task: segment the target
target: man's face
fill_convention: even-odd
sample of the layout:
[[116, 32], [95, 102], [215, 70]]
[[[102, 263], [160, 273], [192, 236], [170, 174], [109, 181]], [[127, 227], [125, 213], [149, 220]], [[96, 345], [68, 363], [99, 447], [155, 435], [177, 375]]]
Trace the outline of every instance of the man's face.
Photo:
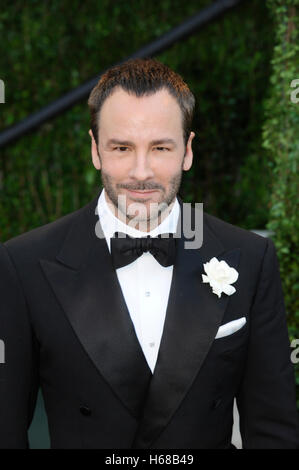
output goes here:
[[[109, 202], [125, 216], [126, 224], [131, 220], [142, 222], [157, 219], [158, 213], [158, 204], [162, 208], [169, 208], [163, 212], [167, 215], [179, 189], [183, 170], [189, 170], [192, 164], [192, 154], [191, 143], [195, 134], [191, 132], [187, 145], [184, 145], [181, 110], [175, 98], [165, 89], [161, 90], [150, 96], [137, 97], [129, 94], [119, 87], [105, 101], [101, 109], [99, 121], [98, 150], [91, 132], [92, 142], [92, 157], [95, 168], [101, 171], [103, 185]], [[140, 228], [141, 223], [138, 228], [147, 232], [148, 228]]]

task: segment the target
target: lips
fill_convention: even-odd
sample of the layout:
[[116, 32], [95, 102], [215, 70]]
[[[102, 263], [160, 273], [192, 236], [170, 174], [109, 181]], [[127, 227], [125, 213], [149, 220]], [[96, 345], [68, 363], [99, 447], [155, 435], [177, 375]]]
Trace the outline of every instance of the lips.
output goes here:
[[127, 189], [128, 192], [132, 195], [136, 197], [145, 197], [150, 195], [156, 192], [156, 190], [147, 190], [143, 191], [135, 190], [131, 190]]

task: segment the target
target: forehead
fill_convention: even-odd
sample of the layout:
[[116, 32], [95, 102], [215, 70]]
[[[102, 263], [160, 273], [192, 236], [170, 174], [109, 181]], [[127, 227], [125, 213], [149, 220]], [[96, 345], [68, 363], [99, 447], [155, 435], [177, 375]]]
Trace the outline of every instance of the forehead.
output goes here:
[[100, 112], [99, 125], [99, 131], [105, 133], [125, 131], [130, 134], [131, 133], [135, 134], [140, 132], [150, 135], [158, 131], [162, 132], [167, 131], [171, 133], [181, 133], [182, 127], [182, 113], [179, 105], [177, 101], [166, 89], [162, 89], [151, 95], [146, 95], [139, 97], [129, 93], [118, 87], [113, 92], [104, 102]]

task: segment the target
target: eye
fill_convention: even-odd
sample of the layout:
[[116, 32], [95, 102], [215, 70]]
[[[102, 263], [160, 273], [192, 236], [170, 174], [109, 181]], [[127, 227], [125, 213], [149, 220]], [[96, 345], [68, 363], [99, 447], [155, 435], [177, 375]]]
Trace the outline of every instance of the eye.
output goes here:
[[156, 147], [157, 150], [162, 151], [168, 151], [169, 149], [170, 148], [162, 147]]
[[120, 147], [115, 147], [114, 150], [119, 150], [121, 152], [125, 152], [128, 147], [122, 146], [118, 146]]

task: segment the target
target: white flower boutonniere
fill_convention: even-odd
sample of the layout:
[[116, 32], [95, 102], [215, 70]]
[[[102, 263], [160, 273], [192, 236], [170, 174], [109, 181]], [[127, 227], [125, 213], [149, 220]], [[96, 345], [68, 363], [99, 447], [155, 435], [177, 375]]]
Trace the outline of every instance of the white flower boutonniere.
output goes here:
[[226, 295], [231, 295], [237, 291], [231, 284], [237, 281], [239, 275], [237, 270], [229, 266], [224, 260], [220, 261], [214, 256], [211, 260], [203, 265], [206, 275], [203, 274], [202, 277], [204, 283], [209, 283], [212, 288], [213, 292], [220, 297], [223, 291]]

